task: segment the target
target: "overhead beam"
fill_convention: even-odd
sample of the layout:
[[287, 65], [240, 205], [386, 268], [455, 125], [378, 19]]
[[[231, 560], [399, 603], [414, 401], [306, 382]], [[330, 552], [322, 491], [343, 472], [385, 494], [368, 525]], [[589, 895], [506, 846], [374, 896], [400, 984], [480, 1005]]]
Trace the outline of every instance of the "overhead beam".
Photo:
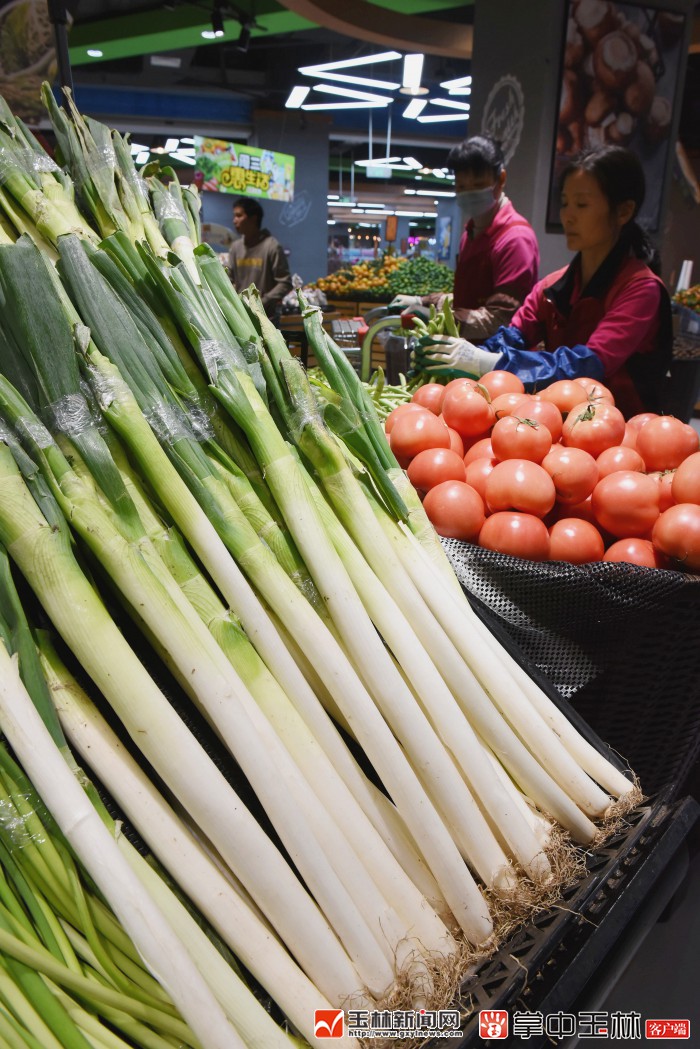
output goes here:
[[452, 58], [467, 59], [471, 58], [473, 46], [473, 29], [471, 25], [462, 25], [430, 18], [404, 14], [399, 11], [391, 11], [363, 0], [354, 0], [350, 4], [346, 0], [278, 0], [287, 10], [338, 33], [383, 46], [406, 51], [420, 52]]

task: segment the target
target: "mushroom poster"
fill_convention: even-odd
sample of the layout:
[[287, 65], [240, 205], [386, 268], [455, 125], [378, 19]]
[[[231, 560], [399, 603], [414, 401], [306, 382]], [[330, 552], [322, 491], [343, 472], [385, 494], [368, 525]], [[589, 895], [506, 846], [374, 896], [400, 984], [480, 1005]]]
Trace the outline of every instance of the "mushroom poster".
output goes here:
[[599, 0], [570, 0], [566, 26], [547, 219], [547, 229], [559, 229], [560, 176], [570, 159], [582, 150], [612, 144], [625, 145], [638, 155], [644, 167], [647, 189], [644, 205], [638, 217], [640, 224], [650, 231], [658, 230], [665, 174], [672, 144], [670, 140], [686, 27], [684, 14], [640, 5]]

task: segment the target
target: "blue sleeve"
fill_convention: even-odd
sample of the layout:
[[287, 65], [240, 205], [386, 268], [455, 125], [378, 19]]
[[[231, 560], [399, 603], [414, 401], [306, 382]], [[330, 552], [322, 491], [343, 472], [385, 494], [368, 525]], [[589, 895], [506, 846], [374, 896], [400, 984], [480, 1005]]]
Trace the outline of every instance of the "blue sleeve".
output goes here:
[[604, 368], [600, 359], [590, 347], [581, 344], [570, 347], [562, 346], [551, 352], [528, 350], [521, 332], [516, 326], [501, 328], [483, 344], [484, 348], [502, 355], [495, 367], [517, 374], [529, 391], [547, 386], [557, 380], [584, 377], [602, 381], [604, 377]]

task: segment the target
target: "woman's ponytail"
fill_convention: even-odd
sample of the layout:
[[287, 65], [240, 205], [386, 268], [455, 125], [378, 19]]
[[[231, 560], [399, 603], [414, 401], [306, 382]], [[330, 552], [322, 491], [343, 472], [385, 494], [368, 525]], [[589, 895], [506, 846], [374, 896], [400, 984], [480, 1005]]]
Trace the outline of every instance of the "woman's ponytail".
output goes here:
[[635, 256], [644, 262], [657, 276], [661, 276], [661, 261], [659, 253], [646, 232], [636, 221], [632, 220], [623, 228], [620, 239], [626, 242]]

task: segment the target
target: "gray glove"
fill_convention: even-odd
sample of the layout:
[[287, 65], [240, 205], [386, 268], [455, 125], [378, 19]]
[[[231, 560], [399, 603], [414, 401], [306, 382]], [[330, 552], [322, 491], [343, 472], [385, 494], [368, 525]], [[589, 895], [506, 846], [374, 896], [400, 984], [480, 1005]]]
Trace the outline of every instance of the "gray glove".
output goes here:
[[422, 297], [414, 295], [398, 294], [394, 298], [389, 305], [393, 307], [400, 307], [403, 309], [413, 306], [422, 306]]
[[447, 336], [435, 336], [423, 348], [421, 353], [423, 369], [430, 374], [457, 377], [463, 375], [474, 378], [478, 378], [497, 367], [502, 355], [485, 350], [464, 339]]

